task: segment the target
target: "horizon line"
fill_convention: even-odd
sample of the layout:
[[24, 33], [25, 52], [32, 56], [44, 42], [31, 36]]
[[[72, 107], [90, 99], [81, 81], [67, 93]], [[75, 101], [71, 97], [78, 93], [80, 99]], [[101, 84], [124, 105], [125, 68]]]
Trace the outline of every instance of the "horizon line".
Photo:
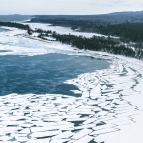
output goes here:
[[134, 13], [139, 12], [143, 12], [143, 10], [139, 11], [118, 11], [107, 13], [93, 14], [0, 14], [0, 16], [11, 16], [9, 15], [13, 16], [16, 15], [14, 16], [23, 15], [27, 16], [26, 15], [28, 16], [39, 15], [50, 15], [53, 16], [51, 15], [56, 16], [54, 15], [61, 16], [67, 16], [65, 15], [72, 16], [83, 16], [96, 15], [105, 15], [112, 14], [116, 13], [114, 14], [119, 13], [130, 13], [130, 12]]

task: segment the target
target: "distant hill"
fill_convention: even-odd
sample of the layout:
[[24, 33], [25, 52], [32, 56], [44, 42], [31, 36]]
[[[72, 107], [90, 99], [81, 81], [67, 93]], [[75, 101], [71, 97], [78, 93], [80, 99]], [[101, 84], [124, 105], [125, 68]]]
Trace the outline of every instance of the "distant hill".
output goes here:
[[[109, 15], [143, 15], [143, 11], [126, 11], [122, 12], [117, 12], [109, 13]], [[107, 13], [107, 15], [108, 15], [108, 14]]]
[[13, 15], [0, 15], [0, 21], [22, 21], [26, 20], [31, 19], [31, 16], [29, 15], [23, 15], [15, 14]]

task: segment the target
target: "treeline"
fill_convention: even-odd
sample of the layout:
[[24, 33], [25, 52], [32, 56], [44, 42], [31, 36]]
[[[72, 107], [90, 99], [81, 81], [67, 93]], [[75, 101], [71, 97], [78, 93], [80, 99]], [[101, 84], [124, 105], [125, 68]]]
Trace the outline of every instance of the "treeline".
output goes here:
[[96, 27], [100, 32], [101, 33], [107, 35], [112, 35], [116, 36], [121, 37], [122, 42], [123, 41], [130, 42], [128, 41], [138, 42], [142, 42], [143, 40], [143, 23], [132, 23], [126, 22], [128, 23], [119, 24], [111, 25], [109, 24], [105, 26], [106, 25], [97, 25]]
[[37, 28], [31, 32], [34, 32], [39, 33], [39, 37], [46, 36], [50, 36], [48, 35], [53, 33], [52, 32], [51, 30], [43, 30], [39, 28], [37, 29]]
[[1, 22], [0, 20], [0, 26], [3, 26], [12, 27], [24, 30], [27, 30], [28, 34], [33, 34], [31, 33], [32, 31], [29, 26], [30, 25], [26, 25], [14, 22]]
[[[71, 17], [71, 19], [66, 16], [63, 17], [59, 16], [38, 16], [32, 19], [31, 21], [35, 21], [47, 23], [50, 23], [54, 25], [66, 26], [70, 26], [73, 30], [78, 29], [81, 31], [86, 32], [93, 32], [107, 35], [120, 37], [123, 42], [130, 42], [128, 41], [137, 42], [143, 42], [143, 20], [142, 16], [127, 16], [111, 15], [105, 15], [101, 16], [86, 16], [85, 20], [84, 21], [82, 16], [78, 16], [74, 18], [73, 18], [74, 16]], [[113, 21], [115, 22], [112, 22]], [[121, 21], [123, 22], [120, 22]]]
[[143, 57], [143, 51], [139, 50], [141, 51], [138, 52], [131, 48], [124, 45], [120, 44], [120, 42], [116, 41], [116, 40], [109, 37], [108, 38], [102, 37], [97, 37], [93, 36], [92, 38], [88, 38], [80, 36], [68, 35], [61, 35], [54, 33], [53, 34], [53, 38], [56, 38], [56, 40], [66, 44], [70, 44], [70, 45], [78, 48], [81, 49], [97, 51], [101, 51], [106, 52], [113, 54], [117, 54], [126, 56], [131, 57], [135, 57], [141, 59], [139, 58]]

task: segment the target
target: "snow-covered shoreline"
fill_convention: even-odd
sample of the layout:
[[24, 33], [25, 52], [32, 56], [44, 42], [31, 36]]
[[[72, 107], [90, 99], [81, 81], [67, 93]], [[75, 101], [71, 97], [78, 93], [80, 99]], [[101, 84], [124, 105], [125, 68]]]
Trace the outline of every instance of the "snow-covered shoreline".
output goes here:
[[0, 52], [0, 55], [24, 55], [33, 56], [39, 54], [41, 55], [54, 52], [67, 54], [93, 56], [91, 57], [109, 59], [112, 64], [108, 69], [100, 70], [90, 73], [86, 73], [78, 76], [78, 78], [65, 81], [67, 83], [76, 85], [79, 89], [79, 91], [72, 91], [82, 93], [82, 97], [72, 97], [64, 95], [51, 95], [47, 93], [46, 95], [36, 95], [32, 94], [26, 95], [21, 95], [13, 94], [6, 96], [0, 97], [1, 115], [0, 120], [0, 141], [6, 143], [13, 142], [15, 143], [20, 142], [35, 143], [39, 142], [54, 143], [72, 142], [79, 143], [87, 143], [94, 140], [94, 142], [100, 143], [104, 141], [106, 143], [129, 143], [142, 142], [143, 138], [142, 134], [143, 130], [142, 122], [143, 118], [143, 107], [142, 103], [143, 95], [143, 62], [136, 59], [100, 52], [79, 50], [79, 49], [54, 41], [47, 43], [31, 39], [27, 39], [18, 34], [25, 34], [24, 30], [10, 29], [11, 31], [0, 33], [0, 50], [9, 50], [12, 52]]

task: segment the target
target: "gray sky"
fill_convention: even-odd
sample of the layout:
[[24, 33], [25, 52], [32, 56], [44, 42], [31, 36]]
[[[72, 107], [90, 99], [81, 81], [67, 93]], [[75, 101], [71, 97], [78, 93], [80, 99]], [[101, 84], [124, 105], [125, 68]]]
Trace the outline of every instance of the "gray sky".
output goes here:
[[113, 12], [124, 11], [138, 11], [143, 10], [143, 0], [0, 0], [0, 15], [7, 14], [51, 14], [100, 14]]

